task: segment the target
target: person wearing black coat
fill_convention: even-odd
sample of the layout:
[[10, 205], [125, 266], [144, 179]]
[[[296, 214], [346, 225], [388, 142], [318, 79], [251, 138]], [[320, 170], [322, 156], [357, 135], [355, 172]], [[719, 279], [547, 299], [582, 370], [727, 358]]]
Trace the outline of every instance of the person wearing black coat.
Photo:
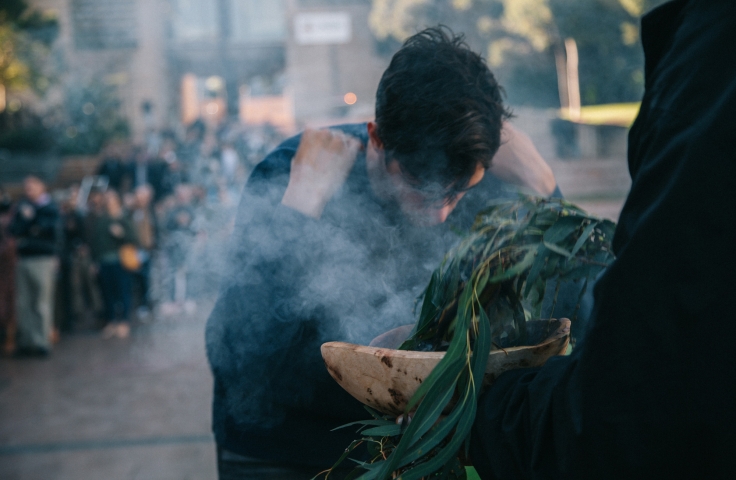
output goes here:
[[51, 345], [50, 341], [53, 325], [54, 297], [58, 259], [58, 248], [60, 221], [58, 208], [49, 195], [42, 180], [34, 176], [27, 176], [24, 181], [24, 198], [19, 202], [14, 216], [9, 228], [10, 233], [17, 239], [17, 252], [19, 258], [16, 271], [18, 339], [17, 344], [18, 355], [48, 355]]
[[736, 474], [736, 374], [733, 343], [736, 336], [733, 302], [736, 287], [736, 213], [733, 196], [736, 189], [736, 146], [733, 115], [736, 110], [736, 2], [725, 0], [678, 0], [658, 7], [642, 19], [642, 39], [645, 55], [645, 93], [638, 118], [630, 131], [628, 156], [632, 187], [621, 214], [613, 243], [617, 258], [595, 286], [593, 314], [585, 337], [570, 356], [553, 358], [542, 368], [517, 370], [503, 374], [481, 398], [471, 441], [471, 459], [482, 479], [577, 479], [734, 478]]

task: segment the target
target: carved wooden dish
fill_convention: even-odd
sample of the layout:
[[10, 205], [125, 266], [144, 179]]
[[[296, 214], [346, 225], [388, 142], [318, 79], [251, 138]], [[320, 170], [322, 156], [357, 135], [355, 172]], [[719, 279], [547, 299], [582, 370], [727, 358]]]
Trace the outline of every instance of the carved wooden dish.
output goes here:
[[[342, 342], [329, 342], [321, 345], [321, 352], [329, 373], [344, 389], [361, 402], [383, 413], [394, 415], [402, 414], [407, 403], [421, 383], [444, 356], [444, 352], [429, 352], [407, 351], [371, 346], [364, 346]], [[535, 337], [545, 339], [535, 345], [508, 348], [491, 352], [487, 363], [484, 385], [491, 384], [499, 374], [511, 369], [542, 366], [550, 356], [564, 354], [569, 343], [570, 323], [569, 319], [529, 321], [527, 327], [531, 338]]]

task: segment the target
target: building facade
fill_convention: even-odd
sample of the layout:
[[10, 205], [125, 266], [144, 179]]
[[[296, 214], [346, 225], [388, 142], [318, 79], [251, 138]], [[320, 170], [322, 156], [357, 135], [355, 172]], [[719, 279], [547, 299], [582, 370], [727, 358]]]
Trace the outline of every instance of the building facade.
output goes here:
[[135, 139], [142, 139], [147, 129], [167, 127], [201, 118], [212, 125], [234, 116], [246, 123], [273, 123], [285, 130], [294, 130], [305, 125], [352, 119], [364, 119], [372, 116], [376, 86], [388, 61], [376, 53], [375, 43], [368, 27], [370, 0], [31, 0], [30, 4], [38, 9], [55, 11], [59, 19], [60, 35], [55, 46], [63, 66], [63, 75], [67, 82], [102, 82], [116, 87], [124, 116], [128, 119]]

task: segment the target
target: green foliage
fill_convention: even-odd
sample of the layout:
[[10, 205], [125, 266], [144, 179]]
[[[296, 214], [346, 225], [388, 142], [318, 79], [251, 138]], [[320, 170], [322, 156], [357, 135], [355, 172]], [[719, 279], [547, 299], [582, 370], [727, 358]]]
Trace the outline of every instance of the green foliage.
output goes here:
[[393, 46], [393, 50], [383, 49], [391, 54], [405, 38], [427, 25], [446, 24], [455, 31], [464, 33], [472, 48], [483, 53], [501, 84], [506, 86], [510, 101], [516, 105], [527, 104], [542, 107], [559, 106], [554, 52], [560, 52], [565, 38], [574, 38], [578, 45], [581, 93], [583, 104], [614, 103], [640, 100], [643, 87], [643, 58], [639, 41], [639, 16], [666, 0], [374, 0], [369, 23], [380, 46]]
[[411, 335], [400, 348], [407, 350], [446, 350], [444, 357], [421, 384], [407, 405], [406, 413], [416, 410], [409, 424], [397, 425], [395, 419], [370, 411], [373, 419], [351, 424], [360, 426], [361, 440], [355, 441], [338, 462], [344, 461], [360, 442], [371, 445], [372, 459], [358, 466], [361, 480], [384, 480], [390, 478], [413, 480], [424, 478], [465, 479], [467, 474], [459, 459], [460, 452], [468, 452], [468, 437], [474, 420], [489, 353], [493, 349], [527, 344], [526, 320], [539, 318], [548, 282], [555, 282], [558, 292], [561, 281], [591, 280], [612, 261], [611, 242], [615, 226], [612, 222], [587, 215], [584, 211], [565, 201], [523, 197], [517, 201], [499, 203], [479, 213], [470, 234], [448, 254], [440, 267], [435, 271], [425, 292], [419, 318]]
[[54, 147], [54, 133], [43, 125], [42, 118], [35, 114], [29, 109], [20, 109], [15, 111], [7, 110], [0, 112], [0, 148], [11, 150], [36, 151], [35, 152], [48, 150]]
[[44, 96], [51, 85], [60, 83], [49, 61], [51, 46], [58, 35], [58, 22], [54, 14], [30, 8], [25, 0], [4, 0], [0, 6], [0, 94], [7, 98], [7, 107], [0, 111], [0, 148], [15, 150], [38, 151], [57, 149], [63, 154], [95, 154], [108, 139], [128, 136], [128, 124], [122, 116], [115, 86], [96, 80], [70, 79], [66, 87], [63, 105], [44, 104]]
[[129, 127], [127, 121], [121, 116], [121, 106], [116, 87], [98, 80], [94, 80], [88, 83], [72, 84], [66, 91], [65, 110], [60, 117], [59, 128], [56, 137], [56, 141], [63, 154], [90, 154], [98, 152], [105, 142], [112, 139], [127, 138], [129, 134]]
[[58, 34], [58, 22], [54, 15], [42, 13], [36, 10], [29, 9], [25, 1], [17, 0], [6, 0], [0, 7], [0, 83], [7, 91], [29, 89], [42, 93], [47, 87], [49, 82], [44, 67], [44, 63], [49, 52], [49, 48]]
[[98, 80], [87, 82], [71, 82], [64, 93], [65, 103], [47, 109], [43, 115], [39, 115], [30, 108], [26, 107], [16, 110], [7, 109], [0, 113], [0, 147], [12, 150], [37, 151], [56, 149], [62, 154], [95, 154], [109, 140], [129, 137], [129, 125], [121, 113], [121, 106], [115, 85], [110, 85]]
[[19, 21], [23, 13], [27, 10], [28, 6], [27, 2], [24, 0], [4, 0], [0, 5], [0, 21], [16, 22]]

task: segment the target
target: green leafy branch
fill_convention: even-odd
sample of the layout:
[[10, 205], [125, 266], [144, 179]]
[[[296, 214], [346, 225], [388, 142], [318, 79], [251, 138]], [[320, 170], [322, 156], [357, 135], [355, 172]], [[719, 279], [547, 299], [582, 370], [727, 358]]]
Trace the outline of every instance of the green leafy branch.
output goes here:
[[[479, 213], [469, 235], [447, 255], [441, 265], [433, 274], [424, 294], [419, 318], [410, 336], [399, 348], [404, 350], [447, 351], [442, 359], [422, 383], [408, 403], [403, 418], [412, 420], [399, 424], [389, 416], [383, 416], [369, 409], [373, 418], [347, 425], [360, 425], [361, 439], [352, 443], [334, 466], [340, 465], [364, 441], [368, 446], [369, 460], [357, 462], [358, 467], [349, 477], [364, 480], [440, 478], [461, 479], [466, 475], [458, 454], [469, 449], [468, 437], [476, 414], [477, 400], [483, 389], [486, 363], [491, 349], [529, 344], [526, 321], [541, 318], [548, 282], [555, 282], [550, 318], [554, 313], [561, 284], [567, 281], [583, 281], [573, 318], [574, 322], [587, 286], [614, 258], [610, 245], [615, 226], [612, 221], [593, 217], [567, 201], [522, 197], [515, 201], [497, 203]], [[327, 479], [331, 470], [324, 473]]]

